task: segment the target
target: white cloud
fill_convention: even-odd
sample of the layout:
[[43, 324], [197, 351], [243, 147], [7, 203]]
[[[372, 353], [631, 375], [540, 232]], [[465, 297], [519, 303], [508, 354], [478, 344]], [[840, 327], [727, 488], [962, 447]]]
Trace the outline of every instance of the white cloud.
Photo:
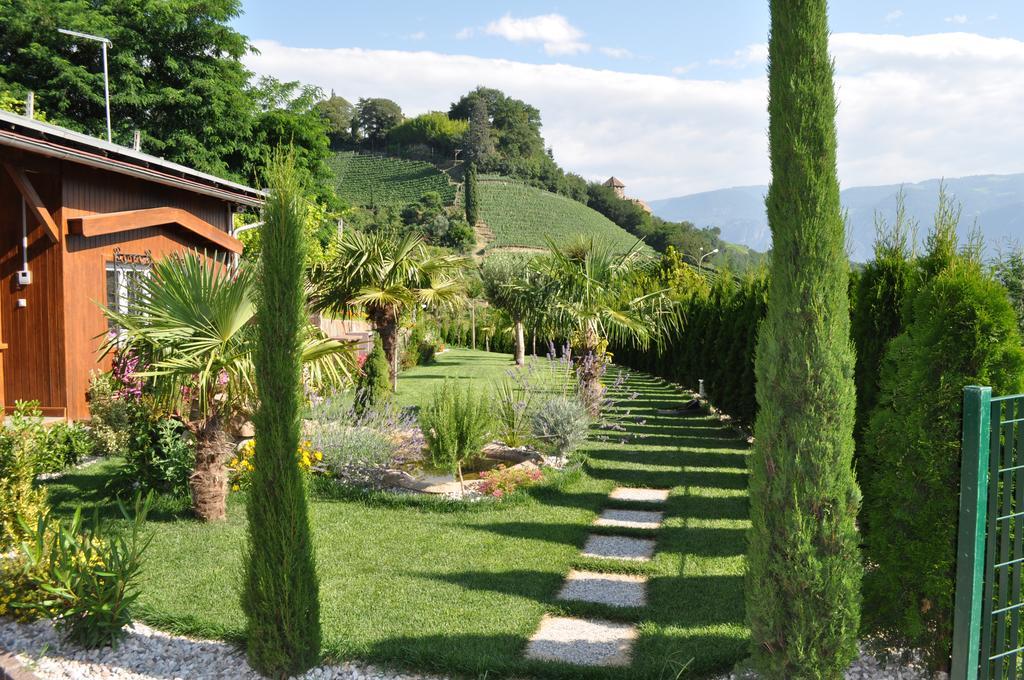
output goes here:
[[700, 66], [700, 62], [692, 62], [690, 63], [676, 66], [671, 69], [673, 74], [681, 75], [689, 72]]
[[[768, 180], [766, 82], [763, 73], [726, 80], [703, 80], [583, 68], [561, 64], [535, 64], [429, 52], [291, 48], [272, 42], [256, 41], [261, 54], [247, 57], [248, 66], [258, 73], [315, 84], [349, 98], [383, 96], [397, 100], [408, 114], [447, 109], [450, 102], [479, 84], [496, 87], [541, 109], [546, 140], [563, 166], [594, 180], [613, 174], [625, 180], [632, 194], [649, 199], [732, 186], [764, 183]], [[920, 181], [927, 178], [1024, 171], [1024, 68], [1024, 42], [959, 33], [913, 36], [840, 33], [832, 36], [839, 105], [839, 169], [844, 186]], [[746, 51], [763, 54], [760, 45]]]
[[466, 27], [456, 32], [455, 37], [460, 40], [470, 39], [475, 33], [475, 29], [471, 27]]
[[965, 25], [968, 21], [968, 16], [960, 14], [956, 15], [945, 17], [944, 22], [951, 23], [959, 25]]
[[736, 50], [731, 58], [713, 58], [708, 61], [709, 64], [715, 66], [726, 66], [736, 68], [740, 68], [759, 63], [763, 63], [767, 60], [768, 48], [767, 43], [760, 43], [750, 45], [742, 49]]
[[599, 51], [606, 56], [617, 59], [624, 59], [631, 58], [635, 55], [629, 50], [624, 48], [604, 47], [600, 47]]
[[418, 31], [413, 33], [408, 36], [411, 40], [419, 41], [425, 39], [427, 36], [426, 32], [422, 31]]
[[517, 18], [507, 15], [498, 20], [488, 23], [483, 30], [485, 34], [501, 37], [513, 42], [541, 42], [546, 53], [550, 55], [571, 55], [589, 51], [590, 45], [582, 41], [584, 34], [581, 30], [573, 26], [564, 16], [557, 14], [548, 14], [524, 18]]
[[884, 20], [887, 24], [898, 20], [904, 16], [904, 11], [900, 9], [896, 9], [889, 12], [885, 15]]

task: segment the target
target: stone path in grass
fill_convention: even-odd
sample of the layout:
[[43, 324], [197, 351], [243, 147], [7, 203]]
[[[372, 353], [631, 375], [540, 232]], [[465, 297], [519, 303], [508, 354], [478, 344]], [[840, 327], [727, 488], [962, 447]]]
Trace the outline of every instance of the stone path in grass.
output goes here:
[[[528, 643], [525, 656], [530, 659], [590, 666], [620, 667], [631, 665], [633, 645], [638, 636], [637, 625], [598, 619], [549, 616], [543, 618], [538, 629]], [[593, 571], [572, 570], [557, 599], [615, 607], [644, 607], [647, 603], [647, 576]], [[589, 535], [581, 553], [582, 557], [600, 561], [627, 563], [650, 561], [657, 545], [654, 538], [602, 533]], [[651, 534], [661, 526], [665, 515], [662, 511], [607, 508], [594, 522], [594, 526], [628, 529]], [[668, 489], [617, 487], [608, 496], [612, 501], [638, 503], [656, 506], [668, 501]]]

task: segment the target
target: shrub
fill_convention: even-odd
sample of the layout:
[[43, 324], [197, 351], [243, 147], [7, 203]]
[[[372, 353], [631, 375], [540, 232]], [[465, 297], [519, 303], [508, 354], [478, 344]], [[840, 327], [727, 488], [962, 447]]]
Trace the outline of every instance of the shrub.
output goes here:
[[478, 395], [471, 385], [461, 388], [447, 378], [443, 384], [434, 390], [431, 401], [420, 413], [420, 422], [432, 462], [436, 467], [449, 470], [457, 475], [464, 489], [462, 470], [464, 465], [478, 457], [490, 433], [491, 417], [489, 400]]
[[361, 373], [356, 384], [356, 397], [354, 405], [356, 414], [361, 414], [371, 408], [377, 408], [391, 399], [392, 394], [388, 362], [379, 335], [374, 342], [373, 348], [363, 365]]
[[540, 468], [516, 466], [508, 469], [503, 464], [490, 471], [482, 472], [480, 476], [481, 482], [478, 489], [482, 494], [500, 498], [506, 497], [521, 487], [530, 485], [539, 481], [544, 477]]
[[159, 418], [154, 414], [140, 410], [130, 432], [132, 438], [121, 452], [125, 460], [107, 483], [107, 491], [116, 496], [131, 495], [139, 491], [153, 491], [170, 494], [179, 497], [188, 497], [190, 493], [190, 480], [194, 466], [196, 453], [194, 436], [180, 421], [169, 418]]
[[8, 616], [19, 622], [28, 622], [40, 618], [38, 605], [49, 599], [49, 596], [38, 584], [46, 581], [45, 565], [41, 564], [31, 566], [24, 554], [16, 554], [0, 559], [0, 617]]
[[591, 421], [586, 408], [576, 399], [564, 396], [557, 396], [541, 404], [532, 418], [532, 431], [541, 449], [564, 460], [570, 454], [586, 440]]
[[874, 471], [864, 490], [865, 546], [869, 563], [876, 565], [864, 576], [865, 628], [893, 644], [921, 649], [934, 669], [948, 664], [951, 643], [960, 469], [963, 387], [971, 384], [990, 385], [997, 395], [1023, 392], [1024, 356], [1015, 314], [1002, 287], [974, 262], [960, 260], [935, 276], [913, 299], [908, 327], [890, 343], [883, 360], [878, 405], [872, 414], [861, 455]]
[[124, 393], [123, 387], [111, 373], [93, 373], [88, 394], [92, 430], [96, 439], [96, 452], [101, 455], [121, 455], [130, 450], [148, 432], [152, 415], [145, 402], [140, 397]]
[[370, 427], [351, 426], [338, 424], [330, 424], [320, 430], [317, 438], [318, 444], [323, 450], [323, 465], [333, 476], [344, 482], [362, 485], [376, 483], [380, 473], [388, 467], [396, 453], [396, 445], [393, 439], [386, 434]]
[[497, 384], [494, 402], [495, 419], [497, 424], [497, 437], [509, 447], [520, 447], [527, 443], [532, 433], [531, 420], [536, 391], [528, 380], [509, 378]]
[[[250, 439], [238, 448], [228, 463], [232, 491], [249, 490], [251, 483], [251, 478], [255, 468], [256, 439]], [[322, 462], [324, 458], [323, 454], [319, 449], [315, 448], [310, 440], [301, 440], [295, 454], [300, 468], [303, 472], [310, 472], [316, 466]]]
[[125, 519], [132, 522], [128, 532], [105, 533], [96, 512], [90, 525], [84, 525], [80, 507], [69, 523], [54, 520], [48, 515], [40, 515], [23, 548], [27, 563], [27, 574], [34, 587], [46, 594], [45, 600], [32, 593], [26, 600], [16, 601], [12, 605], [54, 619], [55, 626], [72, 642], [88, 649], [116, 644], [125, 634], [124, 627], [132, 622], [131, 607], [138, 596], [136, 580], [141, 570], [143, 555], [150, 541], [141, 534], [151, 501], [136, 497], [133, 515], [119, 502], [119, 507]]
[[24, 532], [19, 517], [31, 522], [46, 509], [46, 491], [34, 487], [35, 468], [39, 453], [41, 440], [38, 406], [32, 403], [16, 402], [16, 411], [10, 426], [0, 427], [0, 553], [7, 552], [23, 538]]
[[89, 429], [78, 423], [66, 423], [60, 422], [46, 429], [45, 443], [37, 464], [37, 472], [58, 472], [77, 465], [83, 460], [94, 453], [97, 447], [97, 442], [95, 437]]

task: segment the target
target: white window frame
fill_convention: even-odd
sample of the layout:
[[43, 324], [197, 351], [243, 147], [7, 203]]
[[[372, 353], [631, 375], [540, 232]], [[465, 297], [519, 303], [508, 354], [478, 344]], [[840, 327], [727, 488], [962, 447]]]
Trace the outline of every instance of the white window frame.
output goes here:
[[[146, 277], [150, 276], [152, 272], [152, 266], [148, 264], [109, 261], [105, 263], [104, 276], [104, 285], [107, 304], [112, 310], [122, 314], [130, 313], [130, 293], [129, 288], [134, 277], [129, 274], [140, 274]], [[114, 304], [111, 305], [108, 277], [109, 273], [114, 273], [116, 290]], [[109, 330], [115, 331], [112, 321], [109, 325]]]

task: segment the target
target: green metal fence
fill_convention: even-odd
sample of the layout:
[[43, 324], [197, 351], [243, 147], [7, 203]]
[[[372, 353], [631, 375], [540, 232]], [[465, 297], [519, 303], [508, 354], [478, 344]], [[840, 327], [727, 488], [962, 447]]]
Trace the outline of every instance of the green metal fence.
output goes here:
[[1024, 679], [1024, 592], [1021, 587], [1024, 574], [1024, 395], [993, 397], [990, 387], [972, 387], [965, 388], [963, 441], [952, 669], [951, 680]]

